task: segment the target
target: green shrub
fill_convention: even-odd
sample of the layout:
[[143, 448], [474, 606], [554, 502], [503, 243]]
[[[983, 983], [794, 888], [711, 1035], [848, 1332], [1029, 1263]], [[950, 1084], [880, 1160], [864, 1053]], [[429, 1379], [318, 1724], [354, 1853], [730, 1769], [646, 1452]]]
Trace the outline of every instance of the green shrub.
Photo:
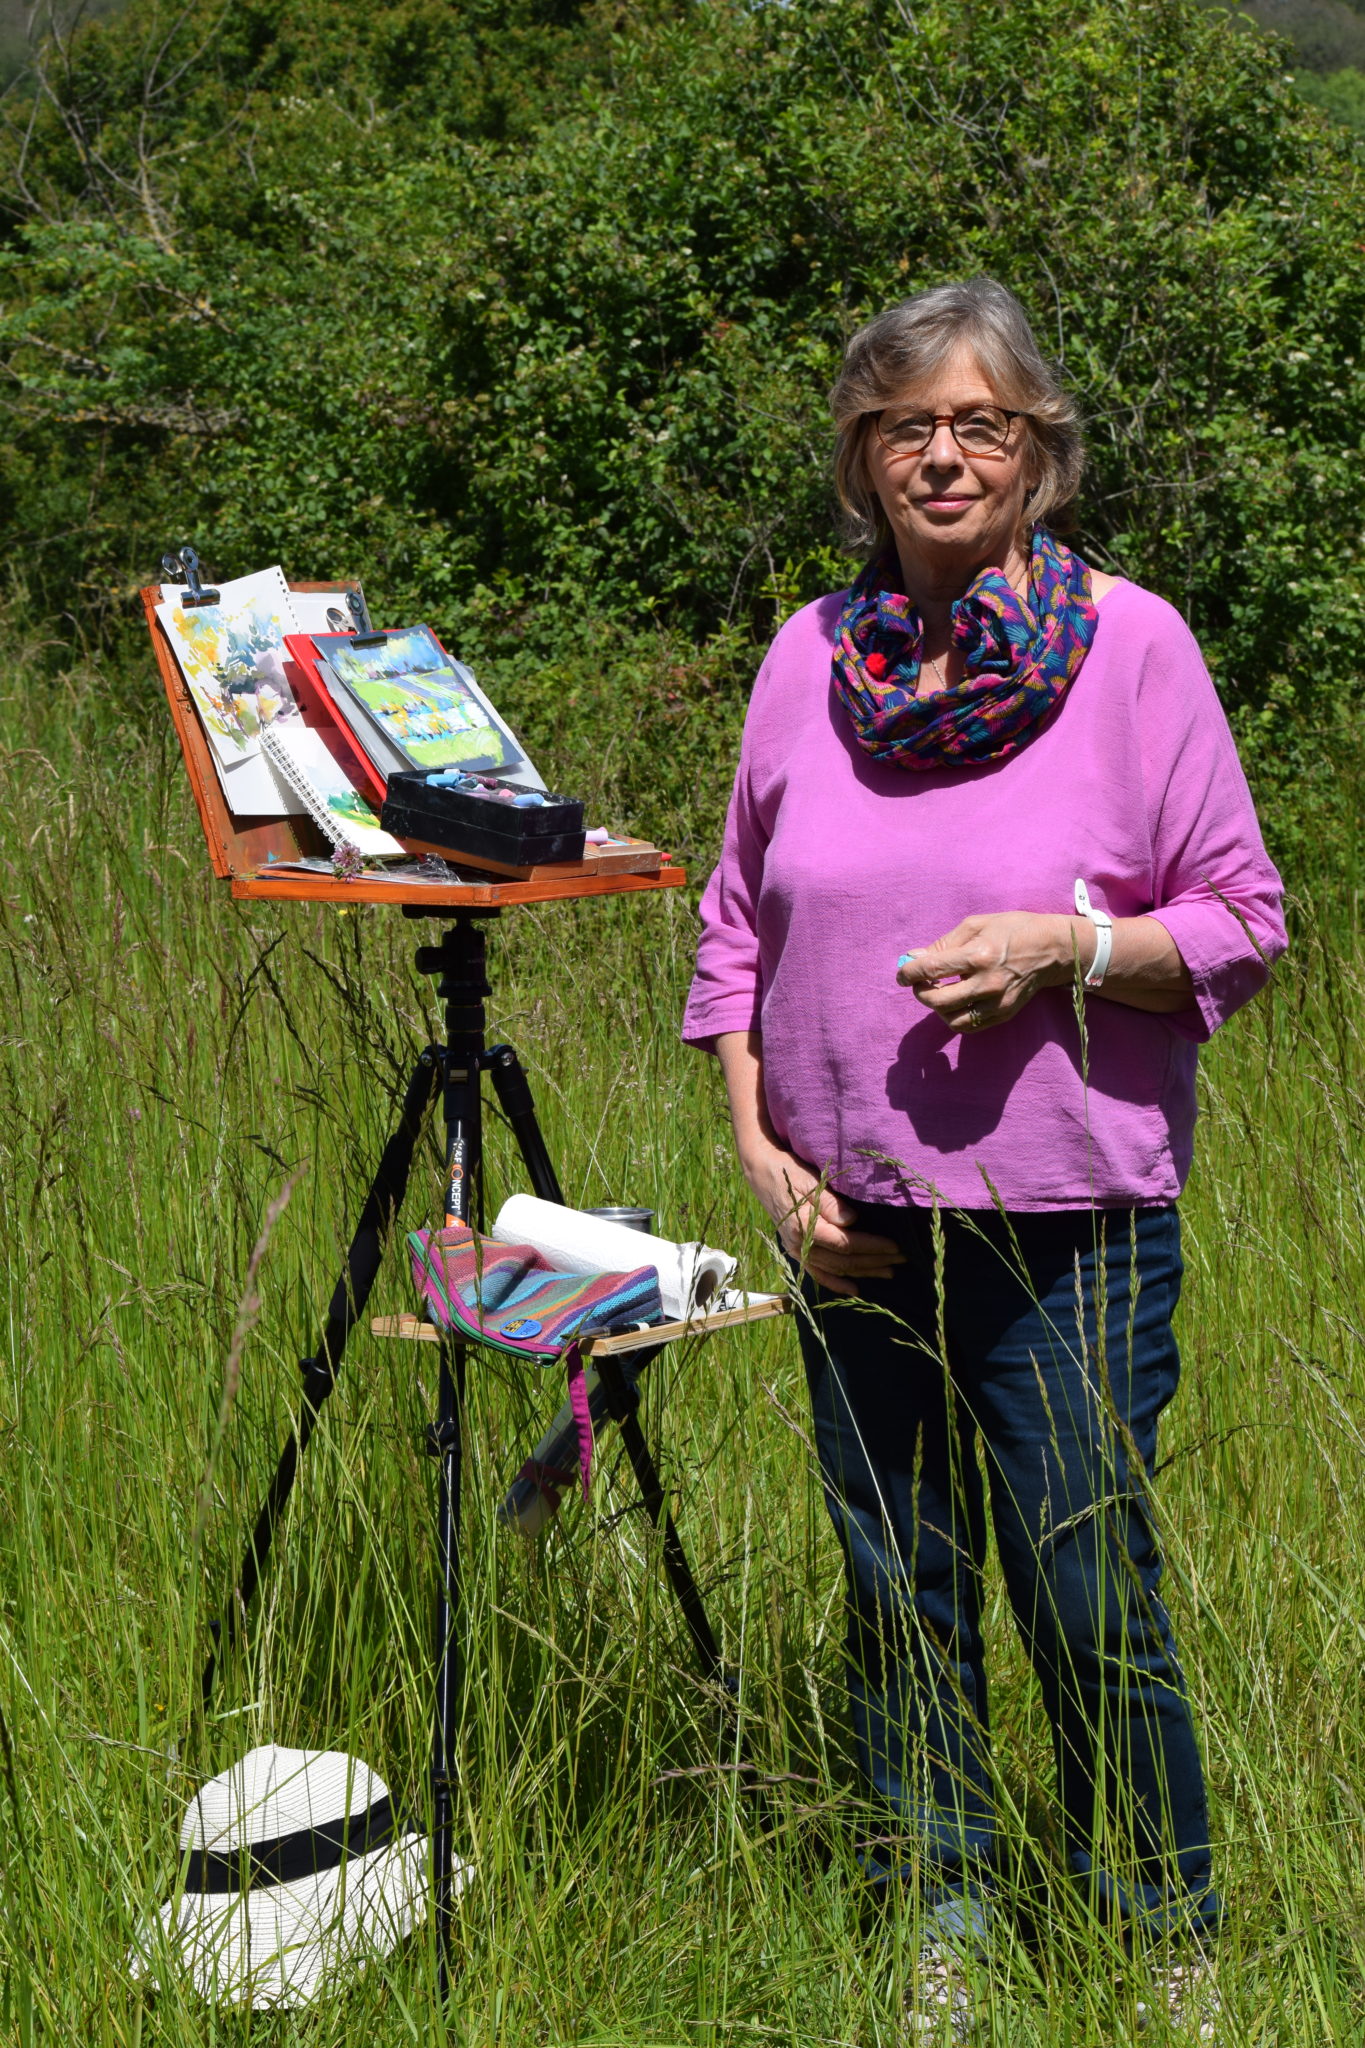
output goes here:
[[1334, 72], [1337, 68], [1365, 63], [1365, 13], [1351, 0], [1244, 0], [1242, 13], [1265, 31], [1285, 37], [1293, 44], [1299, 63], [1315, 74]]
[[1365, 135], [1365, 70], [1349, 66], [1321, 76], [1308, 73], [1297, 81], [1303, 96], [1334, 119]]

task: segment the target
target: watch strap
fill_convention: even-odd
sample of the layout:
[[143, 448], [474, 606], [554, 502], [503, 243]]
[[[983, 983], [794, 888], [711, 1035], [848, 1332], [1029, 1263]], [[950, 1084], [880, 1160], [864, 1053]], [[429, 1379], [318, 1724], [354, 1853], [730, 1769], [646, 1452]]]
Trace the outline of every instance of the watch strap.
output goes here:
[[1107, 913], [1092, 904], [1087, 886], [1083, 879], [1077, 877], [1074, 887], [1074, 900], [1077, 913], [1087, 918], [1094, 925], [1096, 936], [1096, 950], [1089, 969], [1084, 976], [1083, 984], [1086, 989], [1098, 989], [1102, 984], [1111, 959], [1113, 939], [1113, 920]]

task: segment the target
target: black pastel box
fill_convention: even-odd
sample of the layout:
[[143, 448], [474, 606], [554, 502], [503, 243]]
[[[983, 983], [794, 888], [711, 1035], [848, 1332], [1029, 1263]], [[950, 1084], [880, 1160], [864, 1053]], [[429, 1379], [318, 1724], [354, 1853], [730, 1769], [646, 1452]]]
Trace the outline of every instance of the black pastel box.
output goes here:
[[520, 866], [582, 861], [584, 846], [583, 802], [542, 791], [543, 803], [522, 807], [512, 800], [527, 793], [492, 776], [462, 777], [460, 784], [430, 781], [424, 772], [390, 774], [381, 815], [382, 828], [401, 841], [413, 842], [477, 863], [481, 858], [501, 865]]

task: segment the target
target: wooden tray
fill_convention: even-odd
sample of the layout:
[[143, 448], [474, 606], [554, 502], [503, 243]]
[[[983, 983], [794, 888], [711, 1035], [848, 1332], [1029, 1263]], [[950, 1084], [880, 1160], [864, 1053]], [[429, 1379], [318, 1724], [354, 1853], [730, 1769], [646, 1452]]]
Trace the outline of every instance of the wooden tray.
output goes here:
[[[791, 1313], [791, 1298], [782, 1296], [736, 1309], [727, 1310], [586, 1340], [579, 1347], [584, 1358], [639, 1350], [689, 1337], [704, 1337], [722, 1329], [735, 1327]], [[371, 1318], [371, 1331], [376, 1337], [435, 1343], [441, 1342], [443, 1333], [436, 1325], [413, 1313]], [[474, 1343], [473, 1339], [455, 1338], [457, 1342]]]

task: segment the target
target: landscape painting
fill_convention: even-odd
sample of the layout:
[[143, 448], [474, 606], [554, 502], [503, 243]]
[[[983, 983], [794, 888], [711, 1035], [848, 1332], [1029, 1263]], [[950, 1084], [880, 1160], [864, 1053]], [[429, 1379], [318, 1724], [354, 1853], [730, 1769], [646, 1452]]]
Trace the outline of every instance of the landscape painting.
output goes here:
[[355, 845], [362, 854], [391, 855], [394, 845], [389, 835], [382, 832], [377, 814], [365, 796], [352, 789], [338, 789], [325, 792], [326, 809], [334, 818], [345, 842]]
[[457, 764], [464, 767], [494, 769], [520, 765], [523, 757], [478, 690], [467, 670], [445, 654], [427, 627], [415, 627], [356, 642], [348, 635], [314, 636], [313, 643], [346, 688], [357, 698], [382, 733], [417, 767], [435, 769]]

